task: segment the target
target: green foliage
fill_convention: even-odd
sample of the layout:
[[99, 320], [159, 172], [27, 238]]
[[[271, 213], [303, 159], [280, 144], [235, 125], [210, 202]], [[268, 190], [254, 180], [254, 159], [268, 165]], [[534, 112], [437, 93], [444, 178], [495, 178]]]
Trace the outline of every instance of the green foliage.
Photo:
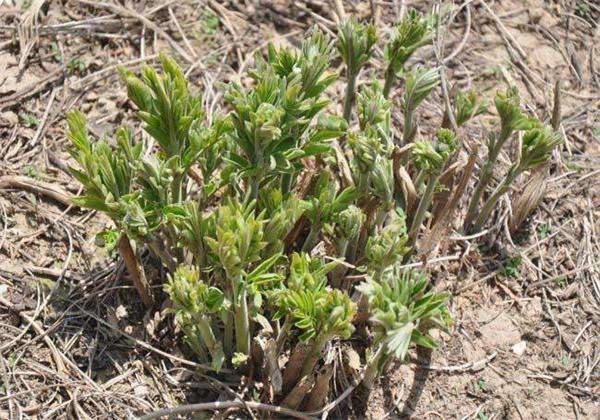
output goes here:
[[216, 338], [208, 315], [226, 311], [228, 304], [222, 291], [215, 287], [209, 286], [200, 279], [200, 274], [197, 269], [192, 267], [180, 266], [170, 278], [165, 286], [165, 290], [173, 302], [173, 310], [176, 315], [177, 322], [186, 335], [186, 339], [191, 347], [200, 355], [204, 354], [204, 347], [206, 347], [210, 355], [213, 368], [218, 371], [225, 361], [225, 355], [220, 341]]
[[384, 55], [389, 64], [393, 69], [395, 73], [402, 72], [407, 61], [417, 49], [432, 42], [432, 19], [420, 15], [415, 9], [409, 11], [403, 19], [397, 24], [392, 38], [389, 44], [385, 47]]
[[406, 63], [416, 50], [431, 43], [433, 34], [432, 29], [433, 17], [423, 17], [414, 9], [408, 12], [403, 19], [395, 26], [393, 35], [391, 39], [384, 49], [384, 58], [387, 64], [385, 75], [384, 97], [388, 97], [391, 89], [397, 77], [404, 73]]
[[346, 294], [337, 289], [331, 290], [326, 287], [327, 281], [326, 274], [335, 267], [335, 263], [325, 264], [321, 261], [312, 259], [306, 254], [293, 254], [287, 288], [279, 292], [277, 301], [278, 311], [278, 318], [289, 316], [293, 323], [301, 331], [300, 340], [306, 342], [310, 340], [321, 342], [328, 340], [334, 337], [349, 338], [354, 330], [352, 320], [356, 309], [354, 304]]
[[502, 272], [506, 277], [514, 278], [518, 278], [520, 274], [520, 267], [522, 264], [522, 258], [518, 256], [516, 257], [511, 257], [506, 260], [503, 267]]
[[537, 233], [538, 231], [539, 239], [541, 240], [545, 239], [549, 236], [551, 229], [549, 225], [547, 224], [543, 224], [539, 226], [538, 225]]
[[138, 78], [128, 70], [120, 68], [121, 75], [127, 86], [128, 96], [140, 110], [138, 115], [145, 124], [144, 129], [157, 141], [167, 158], [176, 157], [180, 160], [179, 164], [187, 169], [200, 155], [206, 145], [202, 143], [202, 129], [200, 123], [204, 116], [201, 98], [195, 96], [190, 93], [187, 81], [181, 69], [171, 58], [161, 55], [160, 60], [164, 74], [159, 75], [156, 70], [148, 66], [142, 67], [142, 77]]
[[381, 127], [386, 133], [390, 131], [391, 121], [391, 113], [390, 115], [391, 102], [384, 97], [380, 83], [376, 81], [370, 85], [364, 87], [358, 95], [358, 117], [360, 129], [364, 130], [368, 127]]
[[408, 252], [405, 219], [403, 214], [393, 212], [387, 225], [377, 234], [369, 237], [365, 249], [365, 255], [368, 269], [380, 273], [397, 262]]
[[425, 69], [421, 67], [417, 67], [406, 74], [404, 96], [402, 104], [402, 109], [404, 113], [404, 126], [402, 143], [405, 144], [412, 142], [416, 133], [416, 126], [414, 118], [414, 113], [417, 108], [440, 82], [439, 72], [437, 68], [429, 69]]
[[519, 163], [519, 171], [532, 169], [544, 163], [548, 162], [555, 147], [563, 141], [560, 134], [554, 132], [548, 127], [534, 128], [524, 133], [522, 141], [521, 154], [521, 159]]
[[461, 126], [473, 118], [486, 112], [487, 110], [487, 105], [481, 101], [476, 92], [472, 90], [465, 92], [461, 90], [457, 90], [453, 103], [456, 122], [457, 126]]
[[[124, 218], [134, 216], [129, 212], [133, 209], [128, 198], [135, 198], [132, 186], [136, 164], [141, 157], [142, 148], [140, 143], [134, 145], [131, 131], [123, 128], [117, 131], [117, 147], [113, 150], [105, 140], [92, 143], [88, 136], [85, 116], [77, 110], [68, 115], [69, 135], [73, 147], [70, 151], [72, 157], [78, 162], [82, 169], [71, 168], [72, 173], [85, 188], [85, 195], [78, 197], [75, 201], [78, 205], [104, 212], [120, 227], [124, 229], [131, 228], [128, 224], [122, 223]], [[145, 234], [145, 228], [139, 232]]]
[[218, 260], [218, 264], [230, 278], [237, 278], [253, 264], [260, 259], [261, 251], [266, 245], [263, 239], [264, 218], [262, 214], [257, 216], [254, 211], [255, 202], [247, 206], [231, 199], [226, 205], [219, 208], [217, 213], [215, 225], [215, 237], [205, 237], [207, 245]]
[[444, 129], [439, 129], [437, 136], [437, 142], [432, 142], [426, 140], [415, 142], [412, 152], [415, 166], [417, 169], [426, 173], [439, 173], [443, 168], [448, 159], [457, 149], [456, 135], [450, 130]]
[[109, 230], [100, 231], [95, 237], [95, 243], [99, 248], [103, 249], [105, 253], [113, 258], [116, 254], [119, 237], [119, 233], [115, 230]]
[[53, 59], [57, 62], [63, 62], [63, 57], [61, 53], [58, 45], [56, 42], [52, 42], [50, 45]]
[[39, 119], [33, 115], [27, 113], [23, 113], [19, 115], [19, 116], [24, 126], [30, 128], [37, 128], [40, 123]]
[[346, 71], [347, 81], [343, 115], [345, 120], [350, 121], [353, 101], [356, 94], [356, 81], [361, 69], [369, 60], [373, 53], [374, 47], [378, 39], [375, 27], [371, 24], [367, 25], [357, 22], [353, 17], [342, 22], [338, 28], [338, 32], [337, 49], [346, 66]]
[[87, 67], [87, 66], [83, 60], [79, 58], [72, 58], [67, 64], [67, 68], [70, 74], [80, 74], [84, 72]]
[[203, 10], [200, 21], [201, 30], [204, 35], [209, 36], [215, 35], [218, 31], [220, 21], [218, 16], [211, 11], [211, 10], [207, 8]]
[[495, 106], [499, 116], [500, 117], [501, 127], [499, 138], [499, 142], [509, 137], [515, 131], [527, 130], [539, 125], [539, 123], [536, 119], [528, 118], [520, 109], [520, 98], [519, 93], [516, 87], [511, 87], [504, 93], [498, 92], [495, 98]]
[[[119, 128], [113, 138], [91, 139], [83, 113], [73, 112], [68, 116], [70, 153], [78, 165], [72, 169], [73, 176], [83, 185], [86, 192], [75, 200], [78, 205], [103, 212], [113, 220], [116, 229], [104, 239], [111, 248], [125, 235], [132, 240], [137, 266], [142, 267], [141, 251], [168, 273], [161, 298], [167, 297], [177, 325], [195, 358], [219, 371], [227, 367], [246, 374], [259, 373], [267, 348], [272, 359], [289, 352], [290, 362], [285, 365], [286, 386], [294, 387], [301, 378], [315, 376], [324, 350], [339, 340], [362, 340], [354, 331], [365, 310], [368, 314], [368, 327], [375, 335], [366, 352], [364, 382], [368, 387], [393, 358], [404, 359], [411, 344], [434, 348], [431, 328], [444, 329], [450, 325], [446, 296], [430, 288], [426, 274], [408, 271], [403, 266], [414, 254], [423, 259], [444, 236], [418, 240], [425, 226], [439, 230], [439, 208], [449, 200], [440, 191], [453, 193], [454, 183], [444, 174], [456, 175], [464, 158], [462, 126], [487, 110], [474, 92], [455, 91], [450, 98], [458, 129], [451, 131], [447, 114], [436, 132], [419, 128], [418, 109], [441, 82], [438, 69], [405, 68], [412, 53], [431, 42], [431, 20], [411, 11], [398, 25], [385, 50], [385, 86], [379, 80], [356, 84], [361, 70], [377, 52], [375, 27], [350, 19], [341, 23], [335, 40], [314, 28], [297, 48], [268, 46], [265, 56], [257, 53], [248, 84], [232, 82], [222, 90], [226, 110], [207, 116], [201, 96], [196, 94], [175, 61], [161, 54], [157, 68], [144, 66], [140, 76], [121, 68], [121, 74], [144, 129], [151, 139], [147, 144], [129, 128]], [[488, 153], [480, 168], [464, 229], [480, 228], [519, 175], [547, 163], [561, 138], [522, 110], [516, 88], [496, 96], [495, 104], [499, 117], [498, 129], [488, 136]], [[523, 131], [520, 153], [501, 177], [494, 177], [495, 165], [504, 145], [519, 131]], [[336, 115], [335, 74], [330, 68], [337, 49], [346, 67], [346, 92], [343, 116]], [[394, 109], [394, 98], [388, 99], [390, 81], [399, 76], [405, 79], [399, 110]], [[391, 126], [393, 112], [404, 122], [402, 128]], [[290, 360], [299, 354], [305, 358], [299, 368]], [[501, 179], [490, 194], [486, 188], [494, 179]], [[351, 113], [356, 98], [356, 117]], [[358, 287], [356, 278], [365, 279]]]
[[361, 209], [353, 205], [350, 205], [344, 210], [334, 215], [336, 233], [336, 237], [347, 240], [353, 240], [357, 238], [360, 232], [362, 226], [365, 220], [365, 216]]
[[448, 298], [446, 294], [426, 290], [427, 284], [427, 278], [419, 272], [406, 271], [396, 267], [383, 273], [380, 281], [370, 279], [359, 286], [359, 290], [367, 297], [372, 311], [371, 320], [375, 329], [375, 342], [384, 347], [384, 354], [395, 357], [401, 360], [405, 357], [411, 343], [430, 348], [435, 348], [435, 342], [428, 332], [432, 328], [440, 328], [445, 329], [449, 326], [450, 320], [445, 304]]
[[24, 174], [31, 178], [38, 179], [40, 178], [40, 175], [37, 168], [35, 166], [31, 165], [24, 166], [22, 170]]
[[369, 24], [365, 25], [360, 23], [353, 18], [350, 18], [341, 23], [338, 29], [338, 40], [337, 47], [339, 53], [347, 67], [350, 74], [357, 74], [365, 63], [370, 59], [375, 45], [378, 39], [375, 26]]
[[333, 178], [332, 174], [328, 171], [323, 171], [318, 178], [315, 186], [314, 195], [307, 200], [306, 205], [305, 217], [311, 222], [311, 230], [304, 244], [303, 249], [308, 250], [312, 249], [316, 243], [320, 231], [325, 224], [333, 222], [335, 216], [347, 208], [353, 203], [357, 196], [355, 187], [349, 187], [339, 192], [339, 187]]
[[293, 187], [294, 175], [302, 169], [300, 159], [319, 154], [326, 153], [330, 150], [330, 141], [344, 134], [347, 126], [344, 120], [334, 116], [326, 116], [320, 113], [330, 102], [323, 97], [323, 92], [335, 79], [335, 75], [327, 71], [327, 64], [331, 58], [332, 48], [330, 41], [321, 33], [313, 31], [311, 36], [304, 41], [300, 53], [285, 48], [277, 49], [273, 46], [269, 46], [268, 62], [257, 56], [257, 69], [250, 73], [256, 83], [250, 90], [233, 83], [225, 96], [226, 102], [235, 110], [231, 115], [233, 126], [232, 140], [227, 159], [236, 175], [249, 181], [253, 198], [257, 197], [259, 189], [270, 182], [283, 182], [286, 191]]
[[[479, 230], [488, 218], [499, 199], [508, 191], [512, 183], [524, 172], [548, 162], [552, 152], [562, 141], [561, 136], [542, 124], [538, 119], [528, 116], [521, 110], [519, 93], [515, 87], [511, 87], [504, 93], [498, 92], [495, 99], [496, 109], [500, 118], [500, 132], [490, 134], [488, 140], [488, 156], [483, 166], [465, 218], [464, 229], [470, 232]], [[504, 178], [496, 187], [480, 209], [479, 203], [489, 183], [493, 177], [494, 167], [503, 147], [512, 136], [517, 131], [525, 131], [521, 145], [519, 160], [512, 164]]]

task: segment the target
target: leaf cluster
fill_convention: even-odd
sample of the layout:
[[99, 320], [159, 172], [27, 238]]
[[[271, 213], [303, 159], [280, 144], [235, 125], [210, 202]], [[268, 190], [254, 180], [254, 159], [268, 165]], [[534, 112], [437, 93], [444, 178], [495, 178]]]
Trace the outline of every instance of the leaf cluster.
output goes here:
[[[269, 45], [265, 54], [257, 53], [248, 83], [232, 82], [222, 88], [225, 108], [208, 116], [201, 95], [197, 95], [174, 60], [161, 54], [158, 68], [144, 66], [139, 75], [122, 68], [121, 74], [148, 141], [137, 137], [131, 128], [119, 128], [113, 139], [91, 139], [82, 113], [74, 112], [68, 118], [71, 154], [78, 164], [71, 172], [86, 190], [76, 203], [108, 214], [122, 238], [135, 241], [137, 265], [144, 268], [140, 256], [143, 250], [168, 273], [163, 289], [177, 324], [196, 359], [218, 371], [226, 367], [269, 380], [282, 368], [285, 386], [273, 384], [272, 398], [288, 402], [303, 392], [300, 384], [319, 378], [319, 366], [329, 363], [322, 352], [338, 340], [361, 339], [354, 333], [360, 317], [373, 334], [364, 363], [364, 382], [368, 387], [393, 358], [404, 359], [412, 345], [436, 347], [429, 330], [449, 328], [448, 295], [436, 292], [429, 284], [426, 273], [405, 269], [414, 254], [423, 259], [445, 236], [430, 233], [447, 231], [455, 208], [465, 189], [454, 189], [466, 154], [464, 126], [488, 110], [475, 92], [452, 91], [439, 129], [431, 136], [419, 127], [419, 109], [436, 100], [441, 69], [408, 65], [409, 58], [431, 42], [433, 17], [424, 17], [411, 10], [398, 25], [384, 49], [383, 68], [369, 68], [379, 38], [375, 27], [351, 18], [340, 23], [336, 40], [314, 28], [297, 48]], [[523, 110], [517, 89], [511, 88], [496, 95], [497, 126], [488, 136], [487, 153], [479, 167], [464, 226], [467, 231], [480, 228], [520, 174], [548, 163], [561, 138]], [[506, 143], [520, 133], [520, 149], [503, 177], [498, 177], [497, 161]], [[338, 76], [329, 68], [338, 54], [345, 65], [346, 95], [339, 101], [332, 86]], [[369, 83], [356, 83], [364, 67], [374, 75]], [[396, 98], [392, 93], [398, 78], [404, 90]], [[275, 363], [285, 352], [290, 354], [288, 363]], [[343, 116], [335, 115], [343, 101]], [[456, 124], [448, 124], [452, 113]]]

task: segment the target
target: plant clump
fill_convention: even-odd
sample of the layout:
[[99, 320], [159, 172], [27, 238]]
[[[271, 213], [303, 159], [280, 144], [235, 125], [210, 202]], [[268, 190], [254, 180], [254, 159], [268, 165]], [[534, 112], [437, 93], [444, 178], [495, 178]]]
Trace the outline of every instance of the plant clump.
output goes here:
[[[71, 153], [79, 165], [71, 171], [86, 190], [76, 203], [108, 214], [121, 236], [119, 248], [144, 303], [151, 308], [167, 298], [176, 323], [195, 358], [216, 372], [231, 368], [264, 381], [271, 390], [262, 397], [295, 408], [307, 406], [332, 378], [323, 367], [332, 366], [331, 349], [352, 338], [363, 357], [363, 369], [359, 380], [368, 390], [394, 359], [403, 360], [412, 345], [435, 348], [430, 329], [449, 329], [448, 295], [436, 291], [425, 272], [407, 268], [405, 264], [420, 252], [420, 239], [449, 219], [435, 217], [441, 191], [454, 192], [446, 174], [462, 160], [468, 139], [449, 126], [450, 114], [459, 128], [488, 109], [475, 93], [454, 90], [439, 129], [432, 135], [420, 135], [418, 115], [440, 83], [440, 68], [410, 67], [410, 58], [418, 49], [432, 42], [435, 17], [410, 11], [384, 46], [382, 70], [371, 63], [379, 38], [375, 27], [350, 19], [341, 23], [335, 40], [315, 28], [298, 48], [269, 46], [266, 55], [257, 54], [248, 85], [233, 82], [224, 87], [224, 111], [207, 116], [201, 96], [194, 95], [182, 71], [173, 59], [160, 55], [160, 71], [145, 65], [138, 76], [125, 68], [120, 72], [150, 142], [143, 141], [129, 128], [118, 129], [114, 140], [89, 138], [83, 113], [73, 112], [68, 118]], [[477, 174], [463, 227], [468, 233], [481, 229], [499, 200], [522, 174], [548, 161], [561, 137], [522, 110], [516, 88], [495, 96], [500, 128], [489, 134], [486, 155]], [[489, 191], [498, 174], [498, 161], [506, 143], [522, 134], [519, 154], [499, 182]], [[338, 54], [344, 63], [346, 88], [342, 115], [338, 117], [333, 85], [338, 76], [328, 67]], [[169, 273], [161, 291], [151, 292], [154, 279], [147, 278], [141, 257], [145, 251]], [[383, 77], [383, 81], [359, 82], [363, 68]], [[393, 127], [391, 112], [402, 113], [403, 127]], [[394, 91], [402, 81], [402, 95]]]

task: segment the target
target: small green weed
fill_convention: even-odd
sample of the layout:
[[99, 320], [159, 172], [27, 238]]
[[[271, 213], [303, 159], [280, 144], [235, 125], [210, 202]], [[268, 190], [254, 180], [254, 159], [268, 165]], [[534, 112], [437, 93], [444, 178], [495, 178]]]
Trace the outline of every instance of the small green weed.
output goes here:
[[504, 276], [511, 278], [517, 278], [520, 274], [520, 268], [522, 264], [522, 259], [519, 255], [515, 257], [512, 257], [505, 261], [504, 266], [502, 272]]
[[29, 177], [36, 179], [39, 179], [40, 175], [38, 170], [35, 166], [31, 165], [27, 165], [22, 169], [24, 174]]
[[477, 387], [480, 391], [485, 392], [488, 390], [488, 385], [484, 378], [480, 378], [477, 382]]
[[218, 31], [220, 22], [219, 17], [210, 10], [204, 10], [201, 16], [199, 24], [201, 33], [207, 36], [215, 35]]
[[539, 225], [537, 230], [538, 234], [540, 240], [546, 239], [549, 235], [551, 231], [551, 229], [549, 225], [547, 224], [542, 224], [540, 225]]
[[120, 234], [117, 230], [109, 229], [98, 233], [95, 238], [95, 242], [96, 246], [103, 250], [107, 255], [111, 257], [115, 257], [117, 252]]
[[87, 66], [83, 60], [79, 58], [73, 58], [68, 62], [67, 67], [68, 70], [70, 74], [80, 74], [84, 72], [86, 70]]
[[52, 56], [55, 61], [58, 62], [62, 63], [63, 61], [63, 57], [61, 53], [58, 45], [55, 41], [50, 44], [51, 48]]
[[21, 115], [20, 113], [20, 118], [24, 126], [25, 126], [29, 128], [37, 128], [40, 123], [40, 120], [35, 116], [31, 114], [27, 113], [22, 113]]

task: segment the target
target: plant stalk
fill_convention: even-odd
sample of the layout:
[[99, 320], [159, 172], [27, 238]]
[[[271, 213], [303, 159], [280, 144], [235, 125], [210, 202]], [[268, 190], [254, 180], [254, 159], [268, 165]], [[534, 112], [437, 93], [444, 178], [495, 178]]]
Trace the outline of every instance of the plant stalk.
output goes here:
[[223, 337], [224, 345], [224, 350], [226, 355], [229, 360], [233, 354], [234, 328], [234, 315], [228, 310], [224, 326], [224, 333]]
[[120, 237], [118, 245], [120, 253], [124, 261], [125, 265], [140, 296], [142, 301], [146, 307], [150, 308], [154, 306], [154, 299], [151, 288], [147, 280], [143, 266], [138, 255], [134, 251], [127, 235], [124, 232]]
[[202, 316], [196, 317], [196, 321], [203, 341], [211, 355], [212, 362], [219, 361], [220, 364], [223, 358], [224, 358], [223, 349], [221, 345], [217, 340], [213, 332], [209, 319], [205, 316], [201, 315]]
[[164, 245], [155, 236], [148, 244], [151, 251], [160, 259], [162, 263], [169, 271], [169, 272], [174, 273], [176, 269], [176, 263], [174, 259], [163, 249]]
[[[335, 288], [340, 288], [344, 276], [347, 271], [347, 266], [340, 264], [334, 268], [332, 272], [332, 286]], [[345, 259], [348, 249], [349, 242], [348, 238], [342, 238], [338, 240], [336, 246], [337, 250], [337, 254], [339, 258]]]
[[[408, 245], [411, 249], [414, 247], [419, 229], [425, 217], [432, 200], [437, 183], [441, 175], [435, 174], [434, 175], [430, 175], [425, 192], [420, 201], [409, 231], [409, 238]], [[411, 254], [410, 250], [407, 256]]]
[[235, 325], [236, 347], [237, 352], [247, 355], [250, 355], [250, 329], [248, 312], [247, 293], [246, 288], [242, 286], [240, 292], [236, 298], [235, 311]]
[[482, 170], [479, 181], [476, 186], [475, 190], [472, 196], [465, 219], [463, 229], [467, 232], [472, 232], [471, 225], [474, 218], [480, 202], [483, 192], [487, 186], [492, 176], [493, 170], [493, 163], [491, 159], [485, 162], [485, 164]]
[[250, 184], [250, 199], [255, 201], [258, 197], [259, 190], [259, 186], [260, 182], [258, 176], [256, 176], [251, 179]]
[[318, 238], [320, 227], [320, 225], [311, 225], [311, 227], [308, 235], [303, 245], [302, 250], [304, 252], [309, 252], [315, 245]]
[[384, 344], [381, 344], [377, 351], [369, 361], [366, 366], [361, 384], [367, 389], [369, 390], [373, 388], [375, 380], [380, 374], [381, 366], [385, 365], [385, 357]]
[[280, 329], [276, 339], [276, 353], [278, 356], [281, 352], [286, 339], [288, 334], [291, 329], [293, 323], [290, 316], [286, 316], [283, 324]]
[[491, 145], [487, 161], [484, 166], [469, 205], [463, 226], [463, 230], [468, 233], [474, 232], [471, 226], [478, 208], [483, 194], [492, 178], [494, 165], [505, 142], [509, 139], [512, 132], [505, 128], [502, 128], [498, 140]]
[[385, 81], [383, 91], [383, 95], [385, 99], [388, 99], [392, 88], [396, 80], [396, 75], [393, 68], [392, 63], [390, 63], [387, 68], [385, 74]]
[[[404, 123], [402, 142], [402, 147], [412, 142], [414, 137], [415, 131], [414, 127], [413, 114], [413, 110], [406, 110], [405, 114]], [[403, 162], [404, 166], [406, 163], [408, 158], [408, 154], [404, 156]]]
[[482, 209], [476, 219], [473, 225], [473, 231], [479, 231], [485, 222], [489, 217], [500, 197], [507, 192], [510, 187], [511, 183], [515, 180], [519, 173], [518, 169], [517, 167], [513, 167], [506, 176], [504, 180], [499, 184], [491, 195], [485, 203]]
[[356, 81], [358, 74], [354, 74], [348, 71], [348, 81], [346, 87], [346, 92], [344, 104], [344, 108], [343, 115], [347, 122], [349, 123], [351, 118], [352, 107], [355, 95]]
[[324, 346], [329, 340], [329, 336], [326, 334], [321, 334], [316, 337], [306, 358], [304, 362], [300, 376], [301, 378], [305, 376], [310, 375], [313, 371], [319, 359], [320, 359], [322, 350]]
[[190, 326], [182, 325], [182, 330], [184, 331], [185, 335], [188, 339], [187, 341], [190, 346], [202, 362], [206, 362], [208, 359], [204, 342], [202, 338], [198, 336], [197, 332], [192, 328]]

